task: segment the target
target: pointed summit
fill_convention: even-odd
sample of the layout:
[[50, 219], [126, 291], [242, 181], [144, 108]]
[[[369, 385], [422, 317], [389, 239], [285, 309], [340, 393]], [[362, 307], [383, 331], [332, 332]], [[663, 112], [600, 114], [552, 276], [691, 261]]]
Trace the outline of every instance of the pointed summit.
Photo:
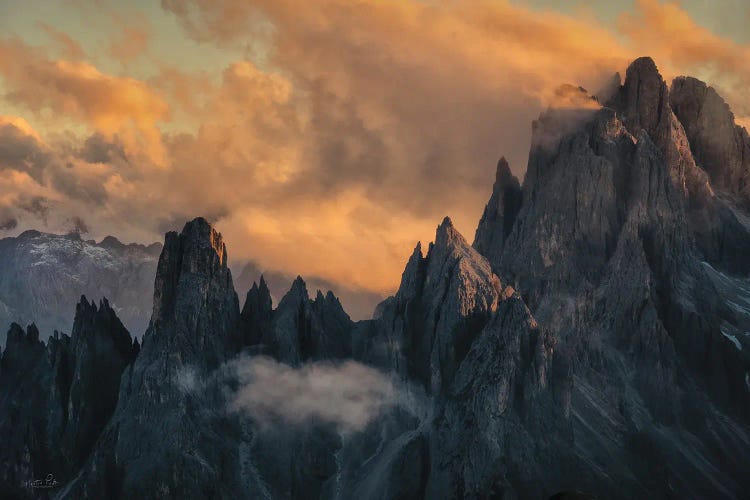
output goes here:
[[387, 351], [378, 356], [389, 360], [393, 368], [403, 375], [415, 378], [428, 390], [437, 393], [452, 379], [461, 360], [466, 353], [464, 349], [478, 332], [491, 313], [496, 310], [499, 298], [500, 281], [492, 272], [489, 262], [470, 246], [453, 225], [450, 217], [445, 217], [437, 229], [435, 241], [424, 258], [418, 243], [404, 270], [400, 286], [393, 301], [383, 304], [383, 308], [378, 314], [394, 316], [388, 320], [403, 326], [404, 330], [395, 333], [396, 337], [383, 341]]
[[488, 259], [495, 270], [499, 269], [501, 256], [505, 241], [509, 236], [521, 207], [523, 195], [519, 181], [512, 173], [506, 158], [502, 157], [498, 163], [492, 194], [485, 208], [476, 231], [473, 247]]
[[627, 70], [624, 84], [621, 90], [620, 96], [625, 125], [632, 134], [637, 136], [638, 132], [644, 128], [655, 142], [659, 127], [669, 123], [669, 103], [667, 86], [662, 78], [654, 61], [649, 57], [641, 57], [630, 64]]
[[238, 348], [237, 325], [239, 318], [239, 308], [237, 296], [233, 286], [231, 272], [227, 266], [227, 251], [221, 235], [204, 218], [196, 218], [186, 224], [181, 233], [170, 232], [166, 234], [164, 245], [157, 268], [154, 295], [154, 309], [149, 329], [144, 337], [142, 352], [147, 355], [165, 349], [173, 353], [179, 352], [183, 361], [188, 362], [192, 359], [201, 364], [216, 365]]
[[314, 300], [310, 300], [304, 279], [298, 276], [273, 313], [271, 322], [263, 331], [261, 342], [278, 361], [293, 365], [297, 365], [308, 360], [339, 359], [351, 354], [351, 341], [350, 334], [353, 324], [336, 297], [330, 291], [325, 295], [318, 289]]
[[512, 174], [510, 166], [506, 158], [503, 155], [499, 160], [497, 165], [496, 172], [496, 176], [495, 183], [507, 183], [510, 179], [515, 177]]
[[295, 296], [300, 296], [304, 295], [305, 297], [309, 297], [305, 281], [302, 277], [298, 275], [293, 282], [291, 286], [290, 290], [287, 295], [291, 294]]
[[664, 156], [673, 182], [676, 188], [695, 205], [705, 205], [713, 196], [707, 177], [703, 171], [696, 166], [685, 131], [670, 107], [670, 92], [654, 61], [648, 57], [642, 57], [634, 61], [627, 69], [625, 81], [619, 92], [608, 104], [617, 111], [627, 129], [632, 135], [637, 137], [641, 130], [645, 131], [657, 146]]
[[272, 299], [268, 288], [262, 274], [260, 280], [260, 286], [254, 282], [252, 287], [248, 292], [246, 298], [240, 317], [240, 327], [242, 334], [243, 345], [250, 346], [258, 344], [261, 340], [263, 330], [267, 327], [272, 315]]
[[463, 246], [468, 245], [462, 235], [455, 228], [450, 217], [446, 216], [436, 230], [436, 235], [434, 245], [435, 247], [456, 246]]
[[98, 435], [114, 411], [117, 401], [121, 375], [127, 366], [133, 362], [137, 354], [132, 338], [104, 297], [100, 300], [98, 308], [94, 302], [88, 302], [83, 295], [78, 305], [70, 338], [68, 359], [58, 358], [55, 363], [58, 384], [71, 369], [70, 379], [58, 387], [69, 411], [59, 417], [64, 421], [59, 422], [62, 442], [76, 463], [81, 463], [88, 455]]
[[678, 77], [672, 83], [670, 95], [670, 103], [675, 114], [684, 127], [686, 135], [696, 161], [708, 174], [714, 187], [719, 190], [737, 196], [746, 207], [750, 207], [750, 138], [746, 129], [738, 125], [732, 112], [727, 104], [714, 88], [697, 79], [689, 77]]

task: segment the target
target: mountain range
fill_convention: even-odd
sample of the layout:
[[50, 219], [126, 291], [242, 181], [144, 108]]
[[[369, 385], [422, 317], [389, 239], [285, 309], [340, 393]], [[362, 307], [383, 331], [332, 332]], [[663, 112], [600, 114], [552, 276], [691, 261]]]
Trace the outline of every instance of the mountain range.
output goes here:
[[[304, 279], [297, 278], [275, 307], [265, 279], [251, 285], [240, 307], [221, 234], [203, 218], [192, 219], [180, 232], [167, 233], [156, 267], [151, 318], [141, 343], [133, 339], [106, 298], [94, 303], [81, 296], [70, 336], [58, 333], [43, 343], [36, 326], [11, 325], [0, 365], [0, 486], [11, 497], [32, 498], [42, 492], [56, 498], [550, 498], [744, 498], [750, 490], [750, 218], [750, 139], [716, 91], [694, 78], [678, 77], [668, 87], [651, 58], [638, 59], [595, 96], [573, 85], [560, 88], [560, 103], [549, 108], [532, 124], [532, 143], [523, 183], [514, 177], [505, 159], [498, 163], [493, 189], [471, 245], [446, 216], [428, 247], [417, 244], [405, 267], [397, 293], [379, 304], [372, 319], [353, 322], [331, 292], [310, 297]], [[30, 481], [54, 475], [55, 488], [39, 491]]]
[[69, 331], [77, 301], [82, 294], [94, 297], [107, 297], [120, 318], [130, 331], [137, 335], [145, 331], [151, 310], [153, 283], [157, 261], [162, 248], [160, 242], [150, 245], [124, 244], [114, 237], [108, 236], [98, 243], [92, 240], [85, 240], [77, 233], [58, 235], [29, 230], [17, 236], [0, 239], [0, 323], [3, 327], [0, 336], [0, 347], [5, 345], [6, 326], [13, 322], [26, 325], [34, 321], [46, 339], [55, 331]]

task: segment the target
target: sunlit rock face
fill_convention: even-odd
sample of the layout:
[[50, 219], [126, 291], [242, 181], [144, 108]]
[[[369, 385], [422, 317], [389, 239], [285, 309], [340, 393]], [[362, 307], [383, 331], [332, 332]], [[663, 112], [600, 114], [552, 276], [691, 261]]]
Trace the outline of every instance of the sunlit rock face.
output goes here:
[[[736, 432], [741, 442], [749, 443], [750, 392], [743, 378], [750, 365], [736, 333], [748, 313], [731, 302], [745, 296], [743, 276], [747, 274], [747, 220], [739, 194], [724, 196], [725, 188], [712, 183], [715, 175], [700, 157], [703, 139], [688, 110], [684, 86], [702, 87], [677, 79], [671, 93], [652, 60], [643, 57], [629, 67], [625, 81], [599, 111], [550, 109], [536, 122], [520, 211], [508, 236], [499, 247], [485, 249], [496, 272], [510, 280], [527, 300], [538, 322], [558, 337], [558, 349], [570, 354], [573, 379], [571, 422], [577, 457], [580, 488], [608, 498], [674, 490], [737, 496], [746, 486], [740, 459], [731, 458], [724, 437]], [[606, 471], [620, 487], [599, 479], [584, 457], [608, 455]], [[718, 467], [693, 467], [689, 461], [698, 454]], [[688, 428], [697, 440], [687, 442], [680, 436]], [[670, 456], [667, 468], [654, 469]]]
[[746, 129], [736, 124], [733, 113], [715, 89], [692, 77], [678, 77], [672, 83], [669, 97], [670, 105], [684, 129], [696, 162], [708, 175], [715, 190], [731, 195], [746, 208], [750, 202], [750, 140]]

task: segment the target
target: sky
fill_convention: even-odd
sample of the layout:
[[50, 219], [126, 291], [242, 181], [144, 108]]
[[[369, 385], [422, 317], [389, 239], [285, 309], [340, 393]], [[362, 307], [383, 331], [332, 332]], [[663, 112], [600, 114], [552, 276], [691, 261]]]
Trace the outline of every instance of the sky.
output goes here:
[[126, 242], [154, 242], [199, 214], [214, 222], [227, 241], [230, 262], [253, 261], [259, 268], [331, 282], [346, 306], [348, 293], [382, 298], [396, 290], [406, 261], [417, 241], [431, 242], [437, 225], [446, 214], [470, 242], [491, 189], [499, 157], [507, 157], [516, 176], [524, 176], [533, 120], [546, 108], [560, 83], [579, 84], [594, 92], [640, 55], [652, 56], [666, 80], [685, 73], [708, 81], [729, 102], [739, 123], [750, 126], [750, 29], [750, 1], [572, 0], [453, 0], [166, 0], [121, 2], [105, 0], [0, 0], [0, 238], [31, 228], [58, 233], [77, 231], [97, 240], [111, 233]]

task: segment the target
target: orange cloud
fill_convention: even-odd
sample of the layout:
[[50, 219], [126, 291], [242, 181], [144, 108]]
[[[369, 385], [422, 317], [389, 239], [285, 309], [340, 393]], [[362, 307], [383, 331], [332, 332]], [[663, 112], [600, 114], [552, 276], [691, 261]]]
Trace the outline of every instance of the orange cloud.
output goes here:
[[689, 74], [703, 79], [720, 89], [734, 109], [735, 113], [746, 116], [750, 115], [750, 104], [747, 100], [747, 90], [750, 86], [750, 46], [742, 45], [713, 33], [697, 23], [680, 7], [679, 3], [671, 1], [662, 2], [658, 0], [637, 0], [637, 8], [633, 14], [624, 13], [619, 17], [618, 26], [621, 32], [628, 37], [633, 46], [643, 53], [647, 53], [661, 63], [662, 71], [668, 75], [673, 76]]
[[169, 111], [166, 102], [143, 82], [130, 78], [106, 75], [87, 62], [48, 59], [42, 52], [29, 46], [17, 39], [0, 40], [0, 75], [9, 91], [5, 98], [15, 103], [24, 105], [36, 114], [48, 110], [62, 116], [79, 120], [110, 136], [117, 134], [127, 139], [134, 148], [149, 148], [153, 156], [160, 156], [160, 134], [156, 123], [168, 119]]
[[85, 53], [79, 43], [66, 33], [58, 30], [46, 23], [39, 23], [40, 26], [54, 43], [62, 57], [68, 60], [80, 60], [85, 58]]
[[108, 51], [111, 56], [118, 61], [126, 65], [134, 61], [143, 55], [147, 50], [148, 44], [152, 36], [148, 22], [145, 18], [140, 21], [138, 25], [123, 25], [121, 35], [110, 42]]

